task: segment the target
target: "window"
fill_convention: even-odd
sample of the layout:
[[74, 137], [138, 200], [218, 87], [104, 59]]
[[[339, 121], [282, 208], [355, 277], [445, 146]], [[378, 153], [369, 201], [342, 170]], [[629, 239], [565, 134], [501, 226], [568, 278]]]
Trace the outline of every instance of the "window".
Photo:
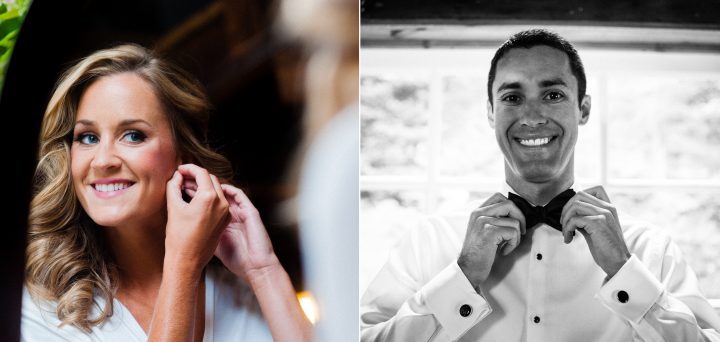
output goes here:
[[[649, 221], [668, 233], [681, 248], [698, 276], [701, 288], [708, 298], [720, 299], [720, 224], [720, 59], [716, 53], [657, 52], [628, 49], [597, 49], [578, 47], [588, 78], [588, 93], [593, 97], [590, 121], [580, 129], [576, 153], [576, 183], [587, 187], [602, 184], [621, 213]], [[486, 117], [486, 86], [488, 69], [495, 48], [364, 48], [361, 53], [361, 163], [360, 290], [364, 290], [385, 261], [391, 248], [421, 216], [459, 206], [473, 199], [481, 199], [498, 190], [503, 182], [503, 160]]]

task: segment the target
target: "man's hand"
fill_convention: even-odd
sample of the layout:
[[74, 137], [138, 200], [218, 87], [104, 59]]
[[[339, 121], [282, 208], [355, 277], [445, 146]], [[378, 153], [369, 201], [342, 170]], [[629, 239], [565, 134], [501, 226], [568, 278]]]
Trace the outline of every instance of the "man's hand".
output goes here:
[[597, 186], [576, 193], [574, 197], [569, 200], [563, 209], [561, 220], [565, 242], [569, 243], [573, 239], [574, 231], [578, 228], [585, 238], [595, 262], [607, 273], [609, 279], [613, 277], [631, 256], [624, 240], [616, 209], [610, 202], [609, 198], [602, 186]]
[[457, 262], [463, 272], [475, 289], [487, 279], [499, 249], [503, 256], [511, 253], [520, 243], [521, 235], [526, 233], [525, 217], [513, 202], [500, 193], [496, 193], [478, 208], [471, 213], [463, 246]]

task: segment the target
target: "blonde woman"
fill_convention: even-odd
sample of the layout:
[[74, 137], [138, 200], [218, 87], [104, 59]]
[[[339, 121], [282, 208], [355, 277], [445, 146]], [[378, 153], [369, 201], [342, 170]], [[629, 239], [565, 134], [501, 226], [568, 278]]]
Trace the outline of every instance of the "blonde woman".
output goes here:
[[[71, 341], [213, 341], [308, 341], [311, 328], [297, 303], [289, 277], [278, 261], [257, 210], [240, 189], [225, 183], [231, 176], [230, 163], [205, 145], [208, 102], [196, 80], [142, 48], [131, 44], [93, 53], [66, 72], [59, 82], [47, 108], [42, 125], [39, 158], [31, 209], [21, 333], [26, 341], [66, 340]], [[215, 254], [225, 267], [210, 261]]]

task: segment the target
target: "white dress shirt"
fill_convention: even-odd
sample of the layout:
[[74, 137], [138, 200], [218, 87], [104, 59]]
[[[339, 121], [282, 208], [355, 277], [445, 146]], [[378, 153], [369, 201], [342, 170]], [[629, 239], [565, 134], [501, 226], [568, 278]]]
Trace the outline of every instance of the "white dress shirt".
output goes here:
[[[243, 341], [272, 341], [272, 337], [255, 298], [249, 287], [222, 266], [214, 265], [207, 268], [205, 276], [205, 313], [204, 342]], [[124, 342], [147, 341], [147, 335], [128, 309], [115, 298], [113, 302], [113, 315], [100, 325], [93, 327], [91, 333], [86, 333], [73, 326], [65, 325], [59, 327], [60, 322], [55, 313], [53, 303], [37, 304], [24, 288], [21, 321], [21, 341], [27, 342], [82, 341]], [[98, 306], [104, 306], [104, 301], [99, 297], [95, 297]], [[97, 305], [92, 311], [94, 316], [100, 312]]]
[[588, 341], [720, 341], [720, 319], [698, 289], [697, 279], [676, 245], [662, 232], [646, 223], [631, 219], [624, 212], [619, 214], [625, 240], [632, 256], [613, 278], [605, 283], [606, 273], [594, 262], [584, 236], [577, 234], [571, 243], [565, 245], [561, 232], [545, 224], [527, 230], [518, 247], [508, 256], [498, 255], [488, 278], [481, 286], [481, 295], [476, 292], [457, 264], [467, 227], [470, 211], [429, 217], [390, 253], [389, 259], [369, 286], [361, 301], [361, 327], [362, 341]]

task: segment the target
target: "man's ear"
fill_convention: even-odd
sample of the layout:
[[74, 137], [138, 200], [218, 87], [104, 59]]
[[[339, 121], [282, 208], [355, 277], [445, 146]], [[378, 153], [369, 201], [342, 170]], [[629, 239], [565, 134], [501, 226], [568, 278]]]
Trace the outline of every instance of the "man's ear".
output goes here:
[[588, 122], [590, 114], [591, 104], [591, 99], [590, 95], [585, 95], [582, 100], [581, 104], [580, 105], [580, 109], [581, 115], [579, 125], [583, 125]]
[[492, 104], [490, 100], [488, 100], [486, 105], [488, 122], [490, 126], [490, 127], [494, 129], [495, 125], [495, 121], [494, 110]]

